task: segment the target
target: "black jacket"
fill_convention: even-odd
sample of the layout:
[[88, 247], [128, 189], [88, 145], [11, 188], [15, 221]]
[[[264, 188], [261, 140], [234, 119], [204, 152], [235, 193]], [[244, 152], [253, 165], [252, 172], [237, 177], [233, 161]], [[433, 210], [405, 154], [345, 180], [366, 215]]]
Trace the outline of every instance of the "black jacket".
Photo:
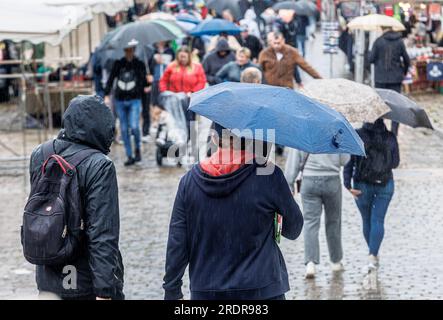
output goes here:
[[[202, 63], [206, 76], [208, 83], [211, 85], [217, 84], [217, 80], [216, 75], [219, 70], [225, 65], [230, 62], [235, 60], [235, 55], [232, 51], [226, 39], [221, 38], [217, 43], [215, 50], [207, 54], [204, 59]], [[228, 54], [222, 57], [218, 53], [225, 50]]]
[[118, 100], [124, 100], [141, 99], [144, 93], [144, 88], [148, 86], [147, 80], [146, 75], [147, 77], [146, 66], [142, 61], [135, 57], [130, 61], [129, 61], [124, 57], [119, 60], [115, 61], [106, 85], [105, 91], [105, 95], [109, 95], [113, 87], [114, 81], [116, 79], [120, 76], [122, 72], [129, 72], [133, 71], [135, 78], [135, 89], [128, 91], [122, 91], [117, 84], [115, 90], [115, 98]]
[[[57, 267], [37, 266], [36, 271], [37, 286], [40, 291], [47, 291], [55, 293], [64, 298], [76, 298], [92, 295], [117, 299], [123, 299], [123, 268], [122, 259], [119, 249], [119, 212], [117, 179], [114, 165], [110, 158], [106, 156], [113, 140], [114, 130], [114, 118], [110, 110], [99, 97], [87, 96], [78, 96], [72, 100], [63, 117], [63, 128], [54, 143], [55, 151], [69, 162], [69, 158], [78, 151], [87, 148], [93, 148], [103, 152], [93, 154], [78, 166], [79, 191], [84, 202], [85, 213], [86, 239], [82, 254], [77, 260], [70, 263], [77, 269], [77, 289], [64, 290], [62, 286], [63, 278], [68, 274], [63, 274], [63, 266]], [[30, 170], [31, 184], [44, 161], [40, 145], [31, 154]]]
[[391, 31], [385, 33], [375, 41], [369, 57], [369, 62], [375, 64], [375, 82], [380, 83], [401, 83], [408, 70], [410, 64], [410, 60], [400, 33]]
[[[398, 167], [400, 161], [398, 141], [395, 135], [387, 129], [382, 119], [378, 119], [375, 123], [365, 123], [362, 128], [356, 130], [359, 135], [365, 144], [366, 145], [370, 144], [371, 139], [379, 139], [385, 141], [391, 150], [392, 158], [392, 169], [394, 169]], [[352, 155], [350, 160], [344, 168], [343, 174], [344, 176], [344, 185], [347, 189], [351, 189], [352, 185], [351, 181], [360, 182], [359, 163], [363, 158], [359, 156]], [[391, 171], [391, 178], [393, 177], [392, 170]], [[374, 140], [373, 142], [378, 140]]]
[[244, 39], [242, 39], [241, 44], [243, 47], [247, 47], [251, 52], [251, 59], [258, 59], [258, 57], [260, 53], [263, 48], [261, 41], [255, 36], [251, 35], [249, 35]]
[[303, 224], [302, 214], [292, 195], [288, 185], [280, 168], [271, 164], [274, 170], [269, 174], [260, 174], [258, 164], [248, 164], [231, 173], [218, 176], [212, 176], [205, 172], [198, 163], [181, 179], [174, 205], [170, 224], [166, 263], [166, 273], [164, 279], [165, 299], [180, 299], [182, 295], [182, 277], [188, 264], [190, 281], [191, 299], [203, 300], [210, 299], [269, 299], [283, 294], [289, 290], [288, 275], [283, 256], [274, 238], [274, 217], [276, 212], [283, 216], [282, 235], [289, 239], [296, 239], [301, 232]]

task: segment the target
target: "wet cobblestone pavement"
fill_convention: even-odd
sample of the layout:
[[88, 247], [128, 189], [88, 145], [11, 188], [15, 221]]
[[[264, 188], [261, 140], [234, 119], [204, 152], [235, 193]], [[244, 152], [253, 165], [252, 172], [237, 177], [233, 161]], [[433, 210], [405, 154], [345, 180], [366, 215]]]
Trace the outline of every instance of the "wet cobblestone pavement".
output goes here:
[[[295, 241], [282, 240], [281, 246], [290, 276], [291, 291], [287, 295], [287, 299], [443, 299], [443, 140], [428, 131], [416, 130], [402, 126], [400, 130], [401, 167], [395, 171], [396, 191], [387, 215], [385, 239], [380, 252], [381, 266], [377, 277], [367, 277], [366, 268], [367, 251], [361, 231], [361, 220], [356, 207], [350, 195], [344, 191], [343, 216], [344, 273], [333, 275], [329, 268], [324, 228], [320, 231], [321, 249], [321, 263], [315, 280], [304, 280], [303, 249], [303, 237]], [[143, 163], [131, 168], [123, 167], [123, 147], [118, 145], [113, 147], [112, 157], [117, 167], [120, 191], [121, 227], [121, 248], [125, 265], [125, 292], [128, 299], [163, 299], [162, 283], [169, 218], [179, 179], [185, 172], [185, 168], [167, 167], [158, 168], [155, 163], [153, 142], [143, 146]], [[23, 169], [16, 168], [21, 162], [8, 167], [0, 165], [0, 269], [0, 299], [21, 298], [35, 298], [36, 294], [33, 267], [25, 261], [22, 255], [19, 237], [19, 228], [21, 221], [21, 212], [26, 194], [24, 183]], [[441, 108], [441, 96], [427, 96], [420, 98], [427, 108]], [[20, 143], [21, 135], [1, 133], [1, 140], [14, 146]], [[31, 134], [27, 147], [29, 151], [37, 144], [37, 137]], [[188, 283], [186, 274], [184, 287], [185, 297], [189, 297]], [[6, 152], [0, 148], [2, 156]], [[284, 160], [278, 159], [280, 165]]]

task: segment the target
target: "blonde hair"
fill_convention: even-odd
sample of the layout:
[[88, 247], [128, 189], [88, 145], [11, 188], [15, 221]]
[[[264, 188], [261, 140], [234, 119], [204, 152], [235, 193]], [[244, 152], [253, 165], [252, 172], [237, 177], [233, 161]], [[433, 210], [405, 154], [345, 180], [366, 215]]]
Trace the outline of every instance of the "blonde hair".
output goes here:
[[246, 47], [243, 47], [239, 48], [236, 52], [236, 54], [244, 54], [249, 60], [251, 57], [251, 53], [250, 49], [249, 49]]

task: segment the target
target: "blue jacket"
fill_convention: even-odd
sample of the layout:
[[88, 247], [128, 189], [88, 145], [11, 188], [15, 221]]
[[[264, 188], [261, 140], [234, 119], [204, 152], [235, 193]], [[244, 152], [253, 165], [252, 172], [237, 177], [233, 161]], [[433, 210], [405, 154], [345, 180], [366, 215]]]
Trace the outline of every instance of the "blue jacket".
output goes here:
[[248, 164], [231, 173], [215, 177], [204, 172], [199, 165], [195, 165], [180, 181], [171, 218], [166, 261], [166, 273], [164, 279], [165, 299], [178, 299], [182, 297], [182, 279], [185, 269], [189, 263], [191, 299], [203, 300], [208, 299], [267, 299], [281, 295], [289, 290], [288, 276], [284, 260], [278, 245], [274, 239], [274, 216], [276, 211], [283, 216], [283, 224], [282, 235], [289, 239], [296, 239], [300, 234], [303, 223], [302, 214], [291, 193], [288, 185], [280, 168], [276, 166], [271, 175], [257, 175], [258, 164]]

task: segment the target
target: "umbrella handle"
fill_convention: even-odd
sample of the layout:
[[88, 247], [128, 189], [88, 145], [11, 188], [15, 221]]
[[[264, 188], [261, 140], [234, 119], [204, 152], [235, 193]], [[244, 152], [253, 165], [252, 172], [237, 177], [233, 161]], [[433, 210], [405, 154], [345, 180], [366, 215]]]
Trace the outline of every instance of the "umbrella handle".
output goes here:
[[339, 148], [341, 143], [343, 140], [343, 129], [339, 129], [337, 133], [332, 137], [332, 143], [334, 147]]

